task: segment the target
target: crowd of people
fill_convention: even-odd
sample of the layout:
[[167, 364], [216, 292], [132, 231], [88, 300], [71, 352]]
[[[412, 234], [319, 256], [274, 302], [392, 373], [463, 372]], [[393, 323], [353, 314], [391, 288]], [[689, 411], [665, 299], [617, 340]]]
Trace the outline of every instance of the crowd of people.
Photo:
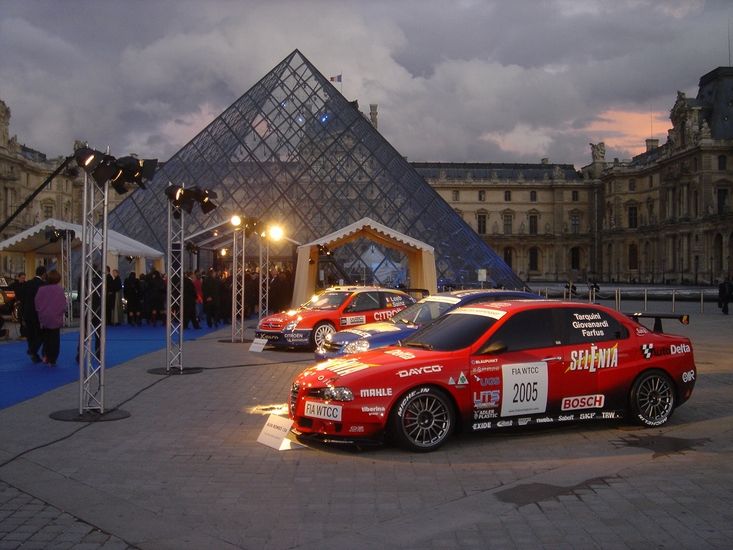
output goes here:
[[[24, 273], [19, 274], [13, 286], [19, 305], [19, 317], [21, 333], [27, 340], [27, 352], [33, 362], [55, 366], [60, 350], [60, 330], [63, 325], [67, 302], [58, 270], [46, 271], [45, 267], [39, 266], [32, 279], [27, 280]], [[107, 326], [127, 325], [132, 326], [147, 326], [166, 325], [167, 282], [165, 276], [155, 269], [139, 276], [131, 271], [123, 281], [118, 270], [106, 267], [105, 321]], [[186, 272], [183, 287], [183, 327], [198, 329], [205, 322], [208, 327], [214, 327], [232, 322], [232, 278], [229, 272], [210, 269], [203, 273], [197, 270]], [[293, 289], [293, 278], [290, 270], [273, 270], [269, 274], [269, 310], [276, 311], [289, 307]], [[257, 314], [259, 306], [259, 272], [247, 269], [245, 273], [245, 317]], [[101, 309], [101, 295], [92, 300], [94, 309]]]

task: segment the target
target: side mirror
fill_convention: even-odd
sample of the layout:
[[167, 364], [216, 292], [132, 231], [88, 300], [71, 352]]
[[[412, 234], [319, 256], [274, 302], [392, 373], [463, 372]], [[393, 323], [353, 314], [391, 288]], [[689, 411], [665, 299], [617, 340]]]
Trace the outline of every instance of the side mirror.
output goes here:
[[489, 343], [485, 345], [479, 350], [478, 354], [482, 355], [487, 354], [499, 354], [504, 352], [507, 350], [507, 346], [503, 342], [499, 341], [495, 341]]

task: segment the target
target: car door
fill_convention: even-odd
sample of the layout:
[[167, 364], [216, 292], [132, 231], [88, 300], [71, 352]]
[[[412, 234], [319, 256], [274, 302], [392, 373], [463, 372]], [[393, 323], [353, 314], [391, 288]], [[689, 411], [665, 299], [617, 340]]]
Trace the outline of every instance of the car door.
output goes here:
[[359, 292], [354, 295], [349, 303], [346, 305], [340, 318], [340, 322], [341, 328], [344, 328], [374, 322], [374, 313], [380, 309], [380, 296], [378, 291], [369, 291], [365, 292]]
[[502, 324], [478, 349], [489, 351], [470, 357], [470, 381], [473, 398], [474, 429], [528, 424], [532, 416], [546, 414], [551, 380], [556, 372], [561, 370], [562, 356], [552, 308], [540, 308], [516, 312]]
[[578, 306], [561, 308], [557, 312], [564, 339], [563, 353], [565, 368], [565, 382], [554, 405], [562, 416], [571, 416], [575, 419], [587, 419], [604, 416], [600, 411], [607, 409], [623, 408], [625, 401], [625, 390], [618, 392], [618, 385], [613, 381], [619, 374], [619, 365], [623, 365], [625, 356], [629, 355], [628, 344], [628, 332], [625, 327], [605, 311], [594, 308]]

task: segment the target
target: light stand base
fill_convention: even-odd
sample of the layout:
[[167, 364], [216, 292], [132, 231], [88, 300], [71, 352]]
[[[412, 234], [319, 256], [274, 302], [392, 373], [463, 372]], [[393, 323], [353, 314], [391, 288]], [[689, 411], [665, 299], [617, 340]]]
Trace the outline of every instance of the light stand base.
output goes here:
[[147, 372], [151, 374], [158, 375], [180, 375], [197, 374], [202, 372], [204, 368], [185, 368], [181, 369], [175, 368], [166, 369], [161, 367], [161, 368], [148, 369]]
[[86, 411], [79, 415], [79, 409], [71, 409], [53, 412], [48, 416], [52, 419], [61, 421], [82, 422], [98, 422], [122, 420], [131, 416], [129, 412], [119, 409], [114, 409], [101, 413], [97, 411]]

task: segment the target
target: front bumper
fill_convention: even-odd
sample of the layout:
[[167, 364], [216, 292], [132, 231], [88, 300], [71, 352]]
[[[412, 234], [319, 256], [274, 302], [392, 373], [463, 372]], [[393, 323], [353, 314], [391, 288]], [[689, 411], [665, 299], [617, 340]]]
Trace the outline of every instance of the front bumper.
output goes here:
[[310, 343], [311, 329], [299, 329], [291, 331], [267, 331], [258, 329], [255, 333], [255, 337], [267, 340], [269, 345], [276, 347], [290, 348], [297, 347], [310, 347]]

